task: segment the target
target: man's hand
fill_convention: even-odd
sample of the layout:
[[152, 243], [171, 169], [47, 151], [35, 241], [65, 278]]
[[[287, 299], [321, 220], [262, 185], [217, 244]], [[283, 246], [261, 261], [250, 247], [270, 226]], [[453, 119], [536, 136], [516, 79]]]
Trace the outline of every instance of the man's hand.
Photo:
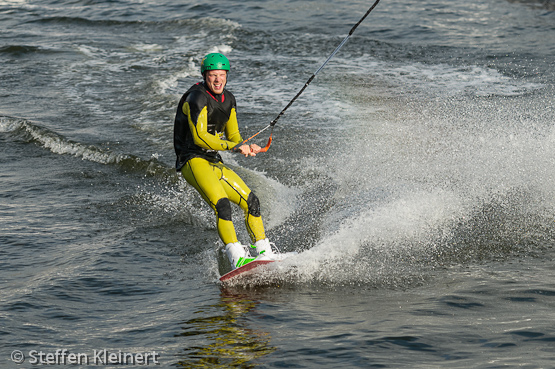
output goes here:
[[261, 147], [255, 144], [251, 144], [250, 147], [251, 152], [255, 154], [253, 156], [257, 154], [261, 151]]
[[233, 148], [233, 151], [239, 152], [246, 157], [250, 156], [254, 156], [262, 150], [261, 147], [255, 144], [251, 144], [250, 146], [248, 145], [242, 145], [238, 147]]
[[251, 146], [247, 145], [241, 145], [239, 148], [240, 153], [246, 157], [251, 156], [256, 156], [256, 152], [253, 152]]

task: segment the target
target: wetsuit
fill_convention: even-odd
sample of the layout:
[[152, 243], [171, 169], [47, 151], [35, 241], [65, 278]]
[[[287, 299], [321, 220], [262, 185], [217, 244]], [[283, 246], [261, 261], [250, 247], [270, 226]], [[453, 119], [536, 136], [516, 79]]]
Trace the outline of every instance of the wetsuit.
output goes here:
[[187, 182], [196, 189], [216, 213], [218, 233], [224, 244], [238, 242], [235, 230], [232, 222], [230, 201], [236, 203], [245, 211], [245, 223], [253, 243], [266, 237], [260, 214], [259, 200], [238, 175], [224, 164], [218, 151], [229, 150], [242, 142], [236, 117], [236, 101], [232, 93], [224, 89], [221, 95], [214, 94], [205, 87], [204, 83], [197, 83], [186, 92], [179, 102], [174, 125], [174, 148], [177, 156], [176, 169], [182, 173]]

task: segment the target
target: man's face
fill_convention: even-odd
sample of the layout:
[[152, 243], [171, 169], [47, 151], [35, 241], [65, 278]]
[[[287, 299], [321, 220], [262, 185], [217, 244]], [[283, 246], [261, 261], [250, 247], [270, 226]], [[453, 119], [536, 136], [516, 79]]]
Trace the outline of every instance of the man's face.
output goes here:
[[226, 84], [227, 78], [227, 71], [223, 70], [210, 70], [205, 73], [205, 78], [206, 84], [211, 91], [216, 94], [220, 94], [223, 93], [224, 88]]

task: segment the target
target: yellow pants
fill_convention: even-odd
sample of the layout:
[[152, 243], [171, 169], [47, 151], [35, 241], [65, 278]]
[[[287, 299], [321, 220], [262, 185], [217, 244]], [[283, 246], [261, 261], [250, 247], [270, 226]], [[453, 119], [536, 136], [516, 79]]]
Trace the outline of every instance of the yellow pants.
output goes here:
[[231, 218], [231, 208], [230, 201], [238, 205], [243, 209], [245, 216], [245, 224], [253, 243], [259, 240], [266, 238], [260, 211], [258, 198], [251, 191], [237, 174], [222, 163], [213, 163], [201, 158], [193, 158], [187, 162], [181, 171], [187, 182], [195, 188], [215, 212], [217, 219], [217, 227], [219, 235], [224, 244], [239, 242]]

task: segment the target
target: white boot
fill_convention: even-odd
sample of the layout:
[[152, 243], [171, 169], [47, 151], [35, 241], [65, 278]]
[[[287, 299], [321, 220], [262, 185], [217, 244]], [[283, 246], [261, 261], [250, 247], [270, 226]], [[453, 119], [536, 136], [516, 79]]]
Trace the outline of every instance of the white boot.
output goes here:
[[[280, 261], [285, 259], [291, 256], [299, 254], [296, 252], [290, 252], [282, 253], [276, 248], [274, 243], [271, 243], [267, 238], [262, 240], [257, 241], [254, 246], [258, 255], [255, 260], [265, 260]], [[273, 244], [275, 251], [271, 248]]]
[[238, 242], [234, 243], [230, 243], [225, 246], [225, 251], [230, 261], [233, 270], [253, 260], [254, 260], [248, 251]]
[[254, 245], [259, 256], [260, 255], [264, 254], [266, 256], [271, 259], [274, 254], [270, 243], [268, 239], [266, 239], [268, 238], [257, 241]]

